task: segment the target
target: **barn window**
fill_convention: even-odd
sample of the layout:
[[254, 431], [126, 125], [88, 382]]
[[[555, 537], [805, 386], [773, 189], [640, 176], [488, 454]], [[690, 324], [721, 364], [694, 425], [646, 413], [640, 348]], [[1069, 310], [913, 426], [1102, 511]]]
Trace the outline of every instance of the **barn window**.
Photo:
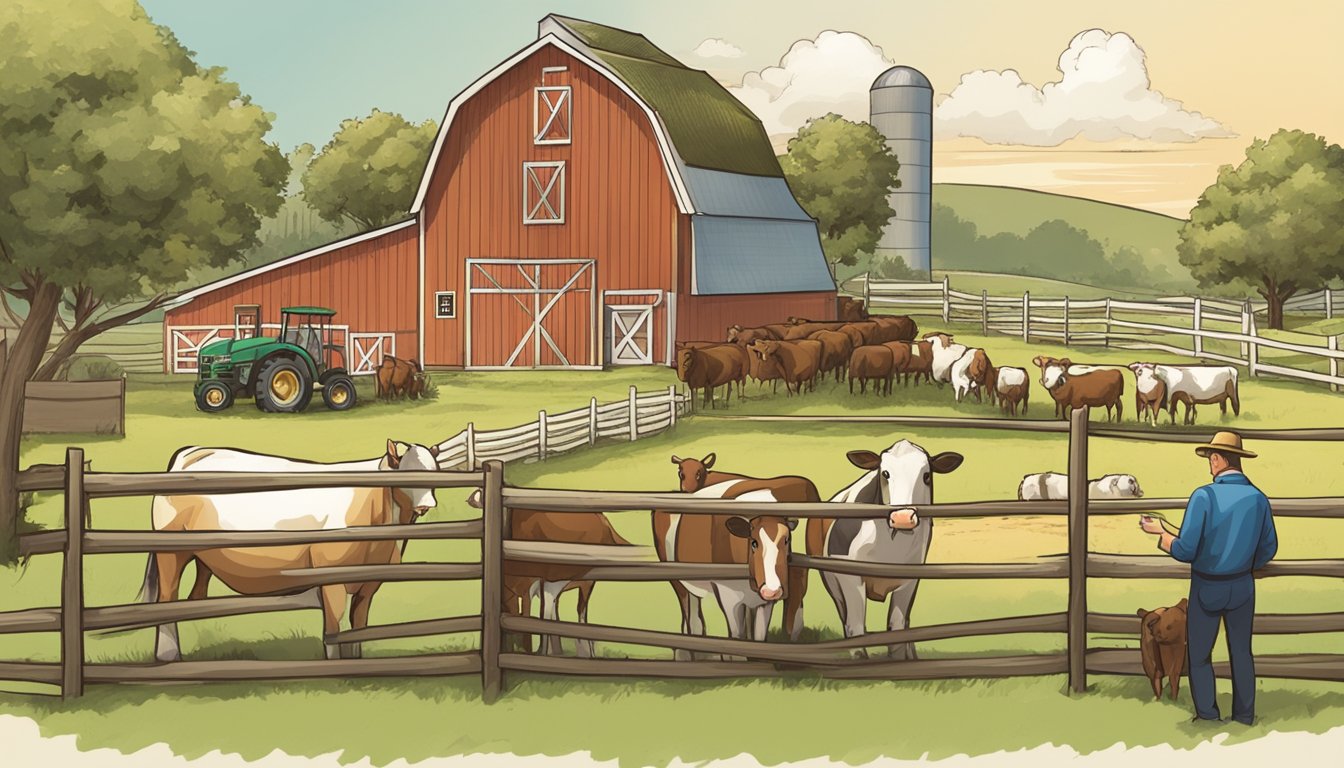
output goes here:
[[571, 140], [572, 96], [570, 86], [542, 86], [534, 89], [534, 143], [540, 145], [569, 144]]
[[525, 224], [563, 224], [565, 219], [565, 164], [561, 161], [553, 162], [528, 162], [523, 164], [523, 218]]

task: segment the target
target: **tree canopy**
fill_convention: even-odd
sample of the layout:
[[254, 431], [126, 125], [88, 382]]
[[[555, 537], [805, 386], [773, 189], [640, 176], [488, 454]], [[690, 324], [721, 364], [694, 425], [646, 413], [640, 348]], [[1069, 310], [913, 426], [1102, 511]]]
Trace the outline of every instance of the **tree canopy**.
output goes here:
[[877, 245], [884, 227], [894, 214], [886, 196], [899, 186], [899, 161], [880, 132], [868, 124], [851, 122], [834, 113], [810, 121], [788, 144], [787, 154], [781, 158], [781, 164], [793, 193], [804, 210], [818, 221], [823, 249], [833, 272], [837, 264], [853, 265], [861, 252], [872, 252]]
[[434, 120], [413, 124], [398, 114], [375, 110], [368, 117], [343, 121], [334, 136], [311, 162], [302, 177], [303, 197], [325, 219], [334, 223], [354, 222], [364, 229], [373, 229], [405, 217], [412, 203], [437, 131]]

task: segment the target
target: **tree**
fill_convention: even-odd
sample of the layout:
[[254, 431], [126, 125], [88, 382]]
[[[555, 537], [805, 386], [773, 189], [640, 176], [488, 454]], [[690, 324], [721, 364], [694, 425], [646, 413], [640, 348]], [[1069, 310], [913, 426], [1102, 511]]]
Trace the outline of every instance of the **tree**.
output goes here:
[[[258, 221], [278, 208], [288, 166], [278, 148], [263, 141], [273, 119], [223, 77], [222, 69], [200, 67], [169, 30], [153, 23], [135, 0], [8, 0], [0, 5], [0, 26], [6, 41], [0, 52], [0, 270], [0, 296], [18, 330], [0, 378], [0, 544], [0, 562], [15, 556], [18, 498], [15, 492], [25, 384], [36, 375], [52, 375], [83, 341], [163, 306], [170, 298], [166, 287], [181, 281], [193, 266], [224, 264], [254, 244]], [[56, 323], [68, 329], [52, 354], [43, 362]]]
[[437, 131], [433, 120], [414, 125], [398, 114], [381, 112], [375, 109], [367, 118], [344, 120], [332, 139], [313, 160], [302, 177], [303, 197], [325, 219], [333, 223], [353, 222], [366, 230], [383, 226], [405, 216], [412, 203]]
[[1267, 302], [1269, 327], [1283, 329], [1283, 303], [1297, 292], [1321, 287], [1344, 269], [1344, 185], [1344, 148], [1326, 142], [1322, 137], [1297, 130], [1279, 130], [1267, 140], [1255, 140], [1246, 151], [1246, 159], [1235, 168], [1229, 165], [1220, 168], [1216, 183], [1204, 191], [1180, 232], [1179, 259], [1203, 287], [1240, 279], [1250, 283]]
[[837, 265], [855, 265], [859, 252], [873, 252], [887, 223], [895, 214], [887, 199], [890, 192], [900, 186], [898, 178], [900, 163], [882, 135], [872, 125], [851, 122], [835, 114], [828, 114], [808, 122], [788, 144], [787, 154], [781, 158], [781, 164], [793, 193], [804, 210], [818, 222], [824, 254], [834, 275]]

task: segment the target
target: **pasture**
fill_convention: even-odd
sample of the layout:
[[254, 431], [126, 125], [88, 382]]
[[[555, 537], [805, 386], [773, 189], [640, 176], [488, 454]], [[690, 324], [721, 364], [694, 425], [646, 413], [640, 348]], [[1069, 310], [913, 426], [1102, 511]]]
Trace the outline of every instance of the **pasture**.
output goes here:
[[[483, 707], [476, 679], [96, 687], [74, 702], [9, 694], [0, 696], [0, 710], [35, 717], [47, 734], [79, 733], [81, 746], [132, 749], [162, 740], [189, 757], [217, 748], [255, 758], [277, 748], [301, 755], [343, 750], [348, 761], [367, 755], [375, 762], [482, 751], [556, 755], [580, 750], [634, 764], [694, 761], [748, 751], [764, 762], [820, 757], [859, 762], [882, 755], [915, 758], [1063, 743], [1085, 752], [1118, 743], [1192, 745], [1215, 733], [1188, 724], [1188, 693], [1178, 703], [1151, 701], [1144, 679], [1093, 675], [1089, 694], [1069, 697], [1062, 677], [940, 682], [831, 682], [808, 678], [745, 682], [587, 681], [513, 674], [499, 703]], [[880, 449], [905, 436], [933, 451], [957, 450], [967, 462], [937, 485], [938, 502], [1009, 499], [1025, 473], [1065, 468], [1064, 437], [926, 429], [898, 432], [878, 424], [783, 424], [731, 420], [737, 415], [995, 415], [994, 406], [953, 402], [950, 388], [897, 386], [891, 397], [850, 395], [846, 387], [826, 381], [812, 394], [790, 398], [748, 385], [746, 400], [684, 420], [672, 433], [633, 443], [609, 444], [505, 470], [510, 485], [619, 490], [671, 490], [677, 477], [668, 457], [718, 453], [717, 468], [755, 475], [806, 474], [827, 497], [860, 474], [844, 458], [848, 449]], [[452, 435], [469, 420], [491, 429], [529, 421], [538, 409], [575, 407], [591, 396], [618, 400], [631, 384], [662, 388], [675, 379], [665, 368], [598, 373], [437, 374], [438, 400], [288, 416], [261, 414], [249, 406], [215, 417], [193, 410], [189, 379], [135, 378], [128, 391], [126, 438], [58, 436], [26, 441], [23, 462], [59, 462], [65, 445], [82, 445], [97, 471], [158, 471], [182, 444], [225, 445], [324, 461], [375, 455], [386, 437], [429, 442]], [[320, 658], [320, 614], [302, 611], [182, 624], [185, 658]], [[1064, 582], [925, 580], [912, 610], [912, 626], [1063, 610]], [[1025, 561], [1066, 550], [1064, 519], [984, 519], [938, 521], [929, 562]], [[1219, 419], [1216, 408], [1200, 408], [1200, 430], [1226, 425], [1290, 427], [1344, 425], [1344, 398], [1325, 388], [1242, 378], [1243, 416]], [[1182, 496], [1206, 477], [1187, 446], [1098, 440], [1093, 443], [1089, 475], [1126, 471], [1137, 475], [1147, 496]], [[1332, 684], [1263, 680], [1257, 726], [1230, 729], [1234, 741], [1278, 730], [1322, 731], [1344, 723], [1344, 690]], [[1309, 443], [1275, 443], [1247, 468], [1270, 496], [1344, 495], [1336, 449]], [[676, 600], [666, 583], [599, 584], [590, 610], [593, 623], [676, 631]], [[387, 584], [373, 605], [374, 624], [478, 611], [478, 585], [462, 584]], [[1259, 610], [1277, 613], [1342, 610], [1337, 585], [1324, 579], [1289, 577], [1260, 582]], [[60, 586], [60, 558], [46, 557], [0, 575], [0, 611], [54, 603]], [[140, 585], [143, 555], [102, 555], [87, 560], [86, 599], [90, 606], [131, 601]], [[1091, 610], [1119, 613], [1176, 602], [1185, 588], [1180, 581], [1092, 581]], [[1063, 636], [1012, 635], [922, 643], [921, 657], [1061, 650]], [[1338, 557], [1344, 531], [1329, 520], [1281, 521], [1281, 558]], [[1133, 516], [1093, 519], [1092, 550], [1141, 554], [1155, 551]], [[148, 661], [152, 655], [152, 630], [89, 636], [88, 657], [98, 661]], [[1029, 368], [1032, 355], [1064, 353], [1060, 347], [998, 336], [983, 339], [961, 331], [957, 341], [987, 347], [996, 364]], [[147, 527], [148, 498], [99, 500], [92, 510], [97, 528]], [[818, 577], [813, 576], [805, 611], [809, 639], [839, 637], [839, 621]], [[0, 658], [56, 659], [55, 636], [0, 637]], [[1259, 652], [1308, 652], [1338, 648], [1343, 636], [1257, 637]], [[475, 542], [413, 542], [407, 560], [465, 561], [478, 555]], [[462, 636], [369, 643], [366, 656], [461, 648]], [[651, 543], [647, 512], [611, 514], [616, 530], [636, 544]], [[440, 492], [430, 521], [472, 518], [463, 492]], [[1074, 360], [1099, 363], [1172, 357], [1099, 349], [1073, 353]], [[40, 497], [30, 516], [38, 523], [59, 525], [60, 497]], [[599, 656], [667, 656], [666, 651], [599, 643]], [[1030, 418], [1049, 418], [1053, 405], [1033, 378]], [[724, 633], [722, 615], [706, 605], [710, 634]], [[1094, 637], [1093, 644], [1135, 647], [1136, 640]], [[1126, 374], [1126, 418], [1133, 424], [1132, 379]], [[572, 617], [572, 595], [565, 595], [561, 617]], [[870, 604], [870, 627], [885, 618]], [[757, 728], [755, 716], [785, 727]]]

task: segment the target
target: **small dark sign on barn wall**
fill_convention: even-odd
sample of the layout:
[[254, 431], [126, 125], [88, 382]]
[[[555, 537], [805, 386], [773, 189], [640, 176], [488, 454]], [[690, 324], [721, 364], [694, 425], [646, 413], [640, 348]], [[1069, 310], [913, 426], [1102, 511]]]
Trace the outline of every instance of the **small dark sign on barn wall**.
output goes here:
[[435, 316], [439, 319], [454, 319], [456, 316], [456, 291], [448, 291], [446, 292], [436, 292], [435, 296], [436, 312]]

